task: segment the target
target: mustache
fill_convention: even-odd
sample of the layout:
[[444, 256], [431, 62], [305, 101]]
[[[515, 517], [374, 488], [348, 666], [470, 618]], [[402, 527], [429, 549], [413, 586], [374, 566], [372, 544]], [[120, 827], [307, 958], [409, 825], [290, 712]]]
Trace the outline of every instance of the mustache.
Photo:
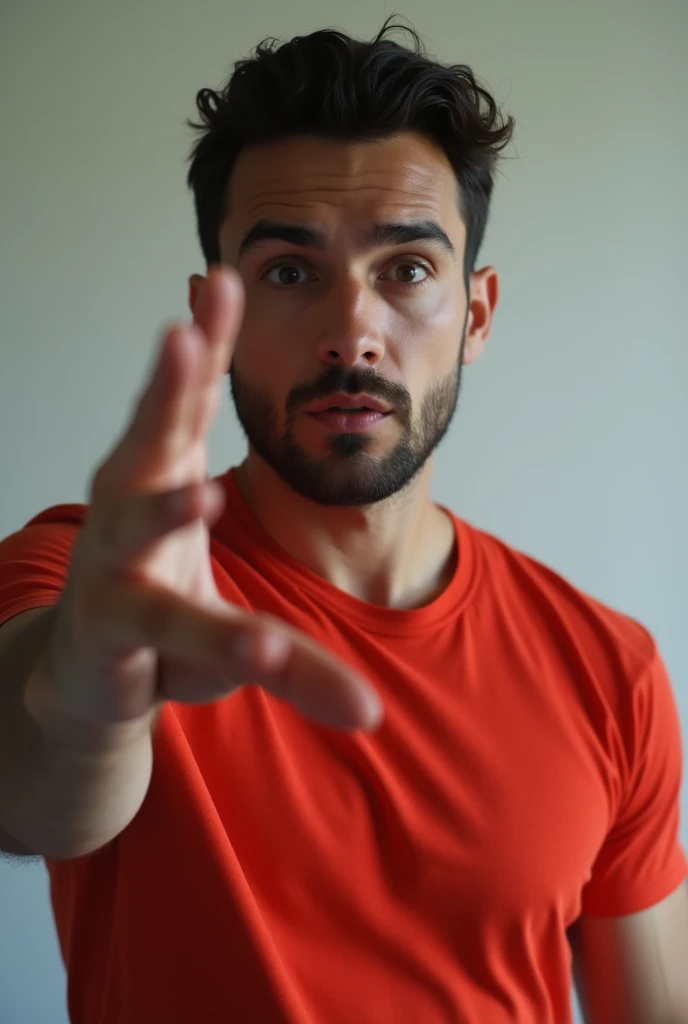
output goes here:
[[350, 395], [365, 393], [386, 403], [403, 412], [411, 408], [411, 398], [405, 387], [380, 377], [376, 372], [357, 367], [353, 368], [343, 367], [332, 365], [314, 382], [297, 386], [289, 393], [286, 404], [287, 414], [295, 413], [300, 407], [326, 397], [335, 392], [342, 392]]

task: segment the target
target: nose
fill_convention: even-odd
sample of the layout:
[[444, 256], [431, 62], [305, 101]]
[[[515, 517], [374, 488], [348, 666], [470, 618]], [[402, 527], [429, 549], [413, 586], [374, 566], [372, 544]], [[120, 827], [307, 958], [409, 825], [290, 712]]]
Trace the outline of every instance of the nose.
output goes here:
[[354, 366], [360, 363], [370, 366], [378, 365], [384, 357], [385, 349], [384, 313], [380, 297], [363, 282], [347, 277], [332, 285], [323, 304], [323, 319], [317, 345], [318, 355], [322, 362], [329, 365]]

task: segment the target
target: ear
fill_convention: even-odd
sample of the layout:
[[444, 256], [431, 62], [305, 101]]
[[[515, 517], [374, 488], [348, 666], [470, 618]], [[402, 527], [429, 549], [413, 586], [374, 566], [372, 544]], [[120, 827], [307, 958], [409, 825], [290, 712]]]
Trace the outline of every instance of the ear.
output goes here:
[[464, 365], [474, 362], [481, 354], [488, 340], [491, 330], [495, 311], [499, 297], [499, 279], [496, 269], [488, 266], [479, 271], [472, 273], [470, 279], [469, 312], [462, 361]]
[[204, 276], [197, 274], [192, 274], [188, 279], [189, 288], [188, 303], [192, 316], [194, 316], [196, 307], [200, 293], [200, 291], [204, 284], [206, 279]]

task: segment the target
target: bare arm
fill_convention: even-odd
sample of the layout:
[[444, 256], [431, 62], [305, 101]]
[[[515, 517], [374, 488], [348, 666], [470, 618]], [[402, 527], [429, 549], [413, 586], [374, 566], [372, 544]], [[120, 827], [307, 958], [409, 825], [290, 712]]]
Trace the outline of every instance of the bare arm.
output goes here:
[[164, 700], [195, 704], [228, 698], [249, 680], [317, 721], [341, 729], [375, 728], [383, 714], [378, 696], [356, 671], [308, 637], [271, 616], [251, 614], [224, 601], [217, 589], [210, 557], [209, 530], [223, 509], [225, 493], [207, 477], [205, 439], [220, 398], [220, 382], [229, 365], [243, 310], [243, 290], [237, 273], [218, 267], [210, 272], [190, 327], [174, 326], [164, 336], [155, 366], [124, 435], [93, 476], [87, 518], [75, 542], [65, 584], [55, 609], [21, 614], [0, 629], [0, 847], [6, 851], [69, 859], [96, 850], [120, 833], [134, 817], [146, 796], [152, 772], [152, 728]]
[[587, 1024], [688, 1024], [688, 883], [684, 883], [668, 897], [644, 911], [619, 917], [581, 916], [570, 931], [575, 983]]
[[152, 761], [150, 731], [137, 724], [134, 730], [117, 736], [100, 734], [100, 741], [108, 741], [99, 749], [92, 729], [80, 737], [61, 734], [59, 720], [38, 722], [27, 712], [24, 696], [27, 678], [44, 656], [57, 609], [43, 608], [22, 613], [0, 627], [0, 852], [17, 855], [41, 855], [59, 858], [78, 856], [101, 847], [121, 831], [137, 813], [149, 785]]

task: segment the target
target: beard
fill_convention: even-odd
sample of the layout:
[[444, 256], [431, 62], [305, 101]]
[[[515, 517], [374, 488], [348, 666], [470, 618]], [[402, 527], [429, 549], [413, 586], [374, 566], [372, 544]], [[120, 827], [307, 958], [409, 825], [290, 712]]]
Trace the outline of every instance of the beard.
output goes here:
[[[365, 508], [400, 494], [420, 471], [446, 434], [457, 408], [461, 375], [461, 352], [457, 365], [446, 377], [434, 383], [422, 401], [418, 415], [414, 416], [410, 396], [403, 386], [384, 380], [371, 370], [331, 366], [314, 383], [295, 387], [287, 397], [284, 427], [280, 430], [278, 410], [269, 394], [245, 381], [233, 366], [230, 376], [231, 391], [239, 421], [251, 447], [293, 491], [316, 505]], [[381, 444], [375, 432], [330, 434], [326, 437], [327, 455], [318, 457], [310, 454], [297, 440], [295, 426], [300, 412], [306, 405], [339, 391], [353, 395], [364, 392], [390, 405], [402, 434], [388, 452], [379, 456], [370, 452]]]

